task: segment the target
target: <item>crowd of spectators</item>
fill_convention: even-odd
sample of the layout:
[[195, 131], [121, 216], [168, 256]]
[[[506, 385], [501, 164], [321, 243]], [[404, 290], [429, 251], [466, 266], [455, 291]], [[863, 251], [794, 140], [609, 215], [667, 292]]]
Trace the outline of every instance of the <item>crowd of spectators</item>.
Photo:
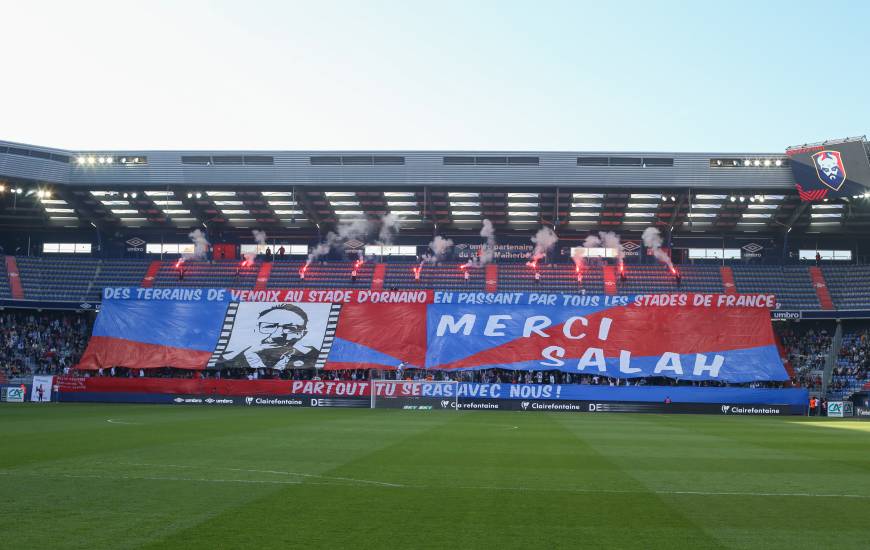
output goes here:
[[93, 314], [68, 312], [50, 312], [10, 311], [0, 311], [0, 369], [8, 378], [38, 374], [62, 374], [76, 364], [84, 350], [91, 332]]
[[784, 349], [787, 367], [792, 367], [794, 374], [794, 384], [813, 390], [821, 389], [822, 384], [822, 376], [825, 366], [826, 359], [830, 352], [832, 344], [832, 328], [822, 323], [805, 323], [795, 324], [778, 324], [777, 331]]
[[564, 384], [622, 386], [683, 386], [706, 387], [784, 387], [782, 382], [759, 382], [740, 384], [715, 381], [696, 381], [675, 379], [664, 377], [644, 377], [623, 379], [595, 374], [576, 374], [557, 371], [517, 371], [501, 369], [488, 369], [452, 372], [399, 367], [395, 369], [345, 369], [341, 370], [297, 369], [278, 370], [268, 369], [210, 369], [198, 371], [171, 368], [147, 369], [132, 369], [116, 367], [75, 373], [84, 377], [97, 376], [132, 378], [157, 378], [249, 380], [322, 380], [349, 381], [377, 379], [417, 381], [449, 381], [512, 384]]
[[868, 380], [868, 373], [870, 373], [870, 329], [862, 328], [844, 333], [840, 350], [829, 387], [830, 391], [838, 397], [844, 397], [862, 387]]

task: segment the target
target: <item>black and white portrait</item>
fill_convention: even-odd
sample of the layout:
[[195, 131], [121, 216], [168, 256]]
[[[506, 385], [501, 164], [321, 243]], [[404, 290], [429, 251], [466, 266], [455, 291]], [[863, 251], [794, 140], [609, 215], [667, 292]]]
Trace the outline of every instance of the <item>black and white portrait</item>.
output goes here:
[[330, 303], [292, 303], [246, 302], [239, 305], [228, 343], [215, 366], [219, 368], [241, 368], [282, 370], [315, 368], [324, 340], [331, 308]]

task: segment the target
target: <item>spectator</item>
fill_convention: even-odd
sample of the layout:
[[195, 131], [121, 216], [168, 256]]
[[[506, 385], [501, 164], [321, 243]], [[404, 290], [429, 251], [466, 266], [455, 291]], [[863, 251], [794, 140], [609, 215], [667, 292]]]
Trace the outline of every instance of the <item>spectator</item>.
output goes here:
[[12, 376], [36, 374], [61, 374], [69, 371], [79, 360], [85, 348], [92, 326], [91, 316], [74, 313], [43, 312], [38, 314], [31, 312], [2, 312], [0, 316], [0, 368]]

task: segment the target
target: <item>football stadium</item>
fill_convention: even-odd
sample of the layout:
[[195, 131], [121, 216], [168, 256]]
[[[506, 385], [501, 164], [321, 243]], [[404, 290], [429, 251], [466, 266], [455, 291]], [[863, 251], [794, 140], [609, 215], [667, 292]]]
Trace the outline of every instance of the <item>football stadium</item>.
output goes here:
[[831, 522], [860, 526], [870, 508], [870, 477], [866, 473], [870, 305], [870, 161], [863, 137], [796, 146], [779, 153], [716, 154], [499, 152], [71, 151], [7, 142], [0, 144], [4, 260], [1, 265], [3, 468], [0, 475], [9, 512], [28, 511], [3, 528], [7, 538], [31, 547], [39, 544], [48, 515], [59, 546], [163, 545], [438, 546], [573, 546], [574, 537], [618, 547], [795, 547], [812, 540], [848, 547], [864, 545], [861, 527], [827, 530]]
[[866, 25], [870, 4], [851, 2], [591, 2], [299, 2], [50, 2], [4, 3], [0, 136], [0, 549], [348, 548], [861, 549], [870, 547], [870, 151]]

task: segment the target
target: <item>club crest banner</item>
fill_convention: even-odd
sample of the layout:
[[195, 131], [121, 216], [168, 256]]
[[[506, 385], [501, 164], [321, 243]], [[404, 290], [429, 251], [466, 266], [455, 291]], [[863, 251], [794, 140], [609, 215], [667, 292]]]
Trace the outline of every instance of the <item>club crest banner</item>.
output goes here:
[[498, 368], [519, 371], [555, 371], [627, 379], [652, 376], [686, 380], [735, 382], [782, 381], [789, 379], [775, 346], [769, 311], [776, 303], [773, 295], [667, 294], [600, 296], [570, 294], [340, 290], [303, 290], [235, 291], [219, 289], [123, 289], [107, 289], [92, 337], [79, 367], [90, 370], [118, 366], [133, 368], [248, 369], [284, 371], [292, 369], [368, 369], [421, 368], [456, 371]]

